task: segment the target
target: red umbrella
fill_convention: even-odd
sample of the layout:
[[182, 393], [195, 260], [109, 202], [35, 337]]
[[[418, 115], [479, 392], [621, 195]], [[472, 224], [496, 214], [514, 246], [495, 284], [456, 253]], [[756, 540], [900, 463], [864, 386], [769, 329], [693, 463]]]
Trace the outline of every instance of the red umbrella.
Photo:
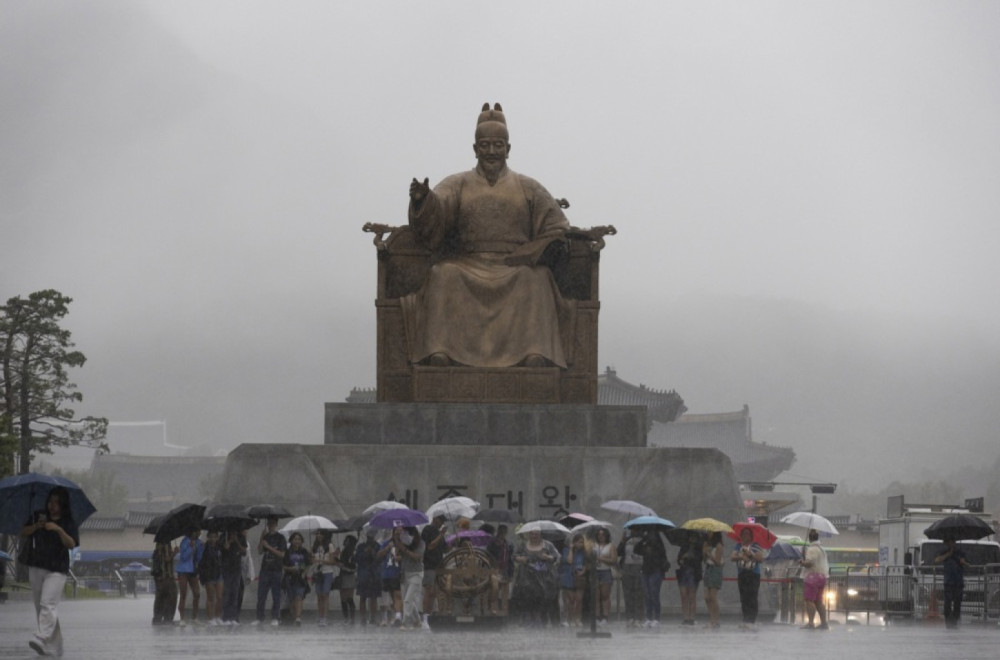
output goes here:
[[762, 525], [758, 523], [737, 522], [732, 525], [734, 531], [727, 536], [735, 541], [741, 541], [741, 534], [744, 529], [750, 529], [753, 535], [753, 542], [757, 543], [762, 549], [770, 549], [778, 539], [772, 532]]

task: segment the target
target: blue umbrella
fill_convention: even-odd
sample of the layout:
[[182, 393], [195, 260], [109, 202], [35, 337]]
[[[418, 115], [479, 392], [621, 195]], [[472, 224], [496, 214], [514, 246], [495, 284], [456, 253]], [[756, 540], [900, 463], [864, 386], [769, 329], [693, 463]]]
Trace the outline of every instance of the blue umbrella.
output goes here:
[[791, 559], [802, 559], [801, 551], [795, 546], [785, 541], [778, 541], [771, 546], [765, 561], [775, 561]]
[[119, 569], [120, 572], [134, 572], [151, 571], [150, 567], [145, 565], [140, 562], [133, 562]]
[[97, 510], [77, 484], [65, 478], [35, 473], [29, 473], [0, 479], [0, 533], [18, 534], [30, 518], [34, 511], [45, 509], [49, 491], [56, 486], [63, 486], [68, 490], [72, 517], [78, 527]]
[[369, 520], [369, 525], [376, 528], [389, 529], [397, 527], [413, 527], [429, 523], [428, 516], [421, 511], [405, 508], [400, 509], [391, 509], [379, 512]]
[[624, 525], [625, 528], [642, 527], [652, 526], [672, 529], [677, 526], [669, 520], [656, 516], [651, 516], [647, 515], [637, 517], [630, 520]]

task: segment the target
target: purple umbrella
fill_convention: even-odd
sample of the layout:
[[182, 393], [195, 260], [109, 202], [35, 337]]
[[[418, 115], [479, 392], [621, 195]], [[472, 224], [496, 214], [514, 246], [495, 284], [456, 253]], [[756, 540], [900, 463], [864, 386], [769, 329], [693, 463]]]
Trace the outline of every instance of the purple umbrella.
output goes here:
[[479, 547], [484, 547], [488, 546], [493, 536], [487, 532], [480, 530], [460, 530], [457, 534], [449, 535], [446, 539], [446, 543], [450, 546], [454, 545], [457, 541], [464, 540], [468, 540], [472, 546]]
[[369, 522], [370, 527], [385, 529], [391, 529], [397, 527], [413, 527], [429, 523], [429, 519], [422, 511], [406, 508], [384, 510], [373, 516]]

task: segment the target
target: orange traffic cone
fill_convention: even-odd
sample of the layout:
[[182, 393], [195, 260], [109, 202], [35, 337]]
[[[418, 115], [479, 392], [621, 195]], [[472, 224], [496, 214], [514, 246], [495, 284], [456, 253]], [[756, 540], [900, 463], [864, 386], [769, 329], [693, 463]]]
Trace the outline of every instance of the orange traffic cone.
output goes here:
[[939, 623], [943, 618], [939, 611], [936, 590], [932, 589], [929, 596], [928, 607], [925, 617], [925, 621]]

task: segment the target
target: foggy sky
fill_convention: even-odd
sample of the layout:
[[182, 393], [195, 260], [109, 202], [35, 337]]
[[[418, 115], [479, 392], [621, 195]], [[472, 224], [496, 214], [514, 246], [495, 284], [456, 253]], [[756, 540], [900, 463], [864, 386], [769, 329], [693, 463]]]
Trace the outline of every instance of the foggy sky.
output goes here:
[[0, 2], [0, 297], [53, 288], [74, 298], [67, 324], [89, 363], [73, 375], [86, 399], [78, 411], [121, 421], [167, 419], [173, 443], [230, 448], [242, 442], [322, 442], [323, 402], [343, 400], [353, 386], [375, 386], [375, 250], [363, 222], [404, 223], [410, 177], [442, 178], [473, 166], [473, 124], [483, 101], [503, 103], [511, 135], [511, 165], [572, 202], [567, 214], [574, 226], [616, 225], [601, 258], [600, 361], [628, 381], [680, 392], [692, 413], [751, 409], [755, 439], [796, 449], [795, 475], [868, 487], [923, 471], [940, 472], [995, 459], [1000, 418], [1000, 308], [997, 304], [1000, 190], [1000, 4], [992, 2], [550, 2], [546, 3], [102, 2]]

